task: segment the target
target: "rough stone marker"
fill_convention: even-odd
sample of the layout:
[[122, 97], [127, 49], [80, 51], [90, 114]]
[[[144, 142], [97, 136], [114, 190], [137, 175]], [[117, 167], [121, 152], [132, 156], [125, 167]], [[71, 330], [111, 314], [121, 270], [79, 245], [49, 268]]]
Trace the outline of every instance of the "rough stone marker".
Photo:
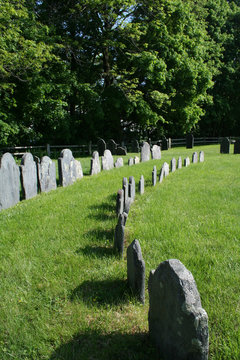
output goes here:
[[24, 154], [21, 160], [20, 170], [21, 176], [21, 180], [23, 191], [23, 195], [24, 199], [29, 199], [37, 195], [37, 167], [35, 162], [31, 153], [28, 153]]
[[127, 249], [127, 275], [128, 283], [133, 292], [136, 294], [140, 302], [144, 304], [145, 300], [145, 263], [142, 256], [141, 249], [140, 245], [138, 240], [135, 239], [129, 246]]
[[208, 317], [206, 311], [202, 308], [199, 294], [193, 276], [178, 259], [172, 259], [162, 262], [155, 271], [151, 271], [148, 284], [150, 308], [148, 316], [150, 337], [156, 345], [159, 351], [161, 358], [165, 360], [208, 360], [209, 339], [208, 324]]
[[17, 166], [13, 157], [10, 153], [5, 153], [0, 160], [0, 210], [8, 208], [15, 205], [19, 202], [20, 198], [20, 179], [19, 166]]
[[119, 189], [117, 193], [116, 204], [116, 212], [117, 216], [118, 216], [123, 213], [124, 207], [124, 191], [123, 189]]
[[48, 156], [44, 156], [41, 158], [41, 162], [37, 164], [38, 172], [38, 179], [41, 193], [42, 192], [48, 192], [57, 188], [56, 179], [56, 169], [55, 164]]
[[124, 233], [125, 229], [126, 217], [127, 217], [125, 213], [121, 213], [118, 218], [118, 222], [115, 229], [114, 238], [114, 249], [118, 252], [121, 257], [123, 256], [124, 244]]
[[60, 154], [60, 156], [58, 159], [58, 163], [59, 179], [60, 185], [64, 187], [72, 184], [77, 180], [82, 178], [83, 177], [83, 173], [80, 161], [75, 160], [70, 149], [63, 149]]

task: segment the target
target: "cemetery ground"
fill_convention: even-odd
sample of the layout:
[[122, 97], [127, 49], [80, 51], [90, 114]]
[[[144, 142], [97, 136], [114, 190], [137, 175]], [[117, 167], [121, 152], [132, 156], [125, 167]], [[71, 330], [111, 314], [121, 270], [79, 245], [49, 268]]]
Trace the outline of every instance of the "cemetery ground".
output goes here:
[[[162, 159], [102, 172], [91, 177], [87, 176], [70, 186], [53, 191], [19, 203], [13, 207], [0, 213], [0, 267], [1, 271], [0, 302], [0, 359], [5, 360], [13, 359], [104, 360], [110, 359], [123, 360], [157, 360], [158, 356], [148, 337], [148, 305], [147, 282], [150, 269], [156, 269], [160, 262], [173, 258], [179, 259], [194, 276], [201, 298], [203, 308], [208, 312], [210, 333], [210, 350], [209, 359], [220, 360], [238, 360], [240, 356], [240, 289], [239, 285], [240, 263], [240, 155], [220, 155], [219, 146], [203, 146], [192, 149], [176, 148], [162, 152]], [[122, 177], [134, 176], [137, 185], [142, 173], [145, 179], [145, 192], [141, 197], [136, 191], [136, 198], [131, 207], [126, 226], [126, 244], [122, 260], [113, 251], [114, 228], [117, 222], [115, 211], [117, 189], [122, 188]], [[146, 266], [146, 305], [138, 303], [127, 287], [126, 248], [135, 238], [139, 240]], [[151, 175], [154, 164], [159, 172], [164, 161], [170, 162], [173, 156], [191, 157], [192, 153], [201, 150], [205, 151], [205, 162], [191, 165], [172, 173], [160, 184], [151, 186]], [[84, 174], [88, 173], [90, 168], [90, 158], [81, 159]], [[127, 158], [137, 154], [129, 154], [124, 160], [127, 164]]]

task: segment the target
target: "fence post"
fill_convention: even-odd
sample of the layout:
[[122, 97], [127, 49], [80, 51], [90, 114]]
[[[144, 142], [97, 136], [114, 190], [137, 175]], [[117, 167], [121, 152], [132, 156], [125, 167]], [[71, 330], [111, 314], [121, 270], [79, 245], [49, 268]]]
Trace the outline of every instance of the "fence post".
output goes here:
[[47, 154], [50, 158], [51, 154], [51, 151], [50, 144], [47, 144], [46, 148], [47, 146]]

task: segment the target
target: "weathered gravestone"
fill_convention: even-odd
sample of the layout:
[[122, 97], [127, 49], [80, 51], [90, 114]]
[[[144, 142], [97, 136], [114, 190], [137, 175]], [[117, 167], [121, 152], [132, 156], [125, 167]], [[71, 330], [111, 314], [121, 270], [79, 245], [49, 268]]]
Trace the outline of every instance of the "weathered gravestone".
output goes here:
[[139, 153], [140, 151], [139, 142], [137, 140], [133, 140], [131, 144], [131, 149], [133, 153]]
[[124, 206], [125, 206], [129, 196], [128, 193], [129, 195], [128, 190], [129, 192], [128, 183], [128, 179], [125, 177], [124, 176], [122, 183], [122, 188], [124, 192]]
[[199, 156], [199, 162], [204, 162], [204, 151], [200, 151]]
[[161, 150], [160, 146], [156, 145], [153, 145], [152, 149], [151, 150], [152, 155], [152, 159], [161, 159]]
[[61, 186], [65, 187], [72, 184], [77, 180], [82, 178], [83, 177], [83, 173], [81, 165], [81, 163], [75, 159], [74, 158], [70, 149], [63, 149], [60, 154], [60, 156], [58, 160], [59, 182]]
[[135, 293], [141, 303], [144, 304], [145, 300], [145, 263], [143, 259], [140, 245], [138, 240], [135, 239], [129, 246], [127, 249], [127, 277], [128, 283], [133, 292], [134, 293]]
[[168, 141], [166, 137], [164, 137], [166, 136], [162, 137], [161, 145], [161, 149], [164, 150], [168, 150]]
[[112, 139], [110, 139], [107, 144], [107, 149], [109, 149], [111, 151], [112, 155], [116, 155], [117, 150], [117, 146], [116, 142]]
[[103, 156], [104, 152], [106, 149], [106, 142], [102, 139], [100, 138], [97, 143], [98, 150], [99, 156]]
[[172, 158], [171, 163], [171, 172], [175, 172], [176, 170], [176, 159], [174, 158]]
[[13, 157], [10, 153], [5, 153], [0, 160], [0, 210], [6, 209], [17, 204], [20, 199], [20, 179], [19, 166], [17, 166]]
[[178, 169], [181, 169], [182, 167], [182, 160], [181, 155], [178, 159], [177, 166]]
[[187, 134], [186, 139], [186, 148], [193, 148], [194, 144], [194, 138], [193, 134]]
[[150, 159], [150, 145], [146, 142], [144, 142], [141, 148], [141, 162], [149, 161]]
[[152, 185], [155, 186], [157, 181], [157, 171], [156, 166], [153, 167], [152, 176]]
[[92, 175], [97, 174], [101, 172], [101, 166], [100, 162], [99, 155], [98, 151], [94, 151], [92, 155], [91, 164], [90, 175]]
[[130, 166], [134, 165], [134, 159], [132, 157], [128, 159], [128, 165]]
[[138, 191], [139, 190], [140, 195], [142, 195], [144, 192], [144, 177], [142, 174], [139, 181]]
[[116, 206], [116, 212], [117, 216], [118, 216], [123, 213], [124, 209], [124, 191], [123, 189], [119, 189], [117, 193]]
[[114, 164], [114, 167], [118, 168], [123, 166], [124, 164], [123, 163], [123, 159], [122, 158], [118, 158]]
[[234, 154], [240, 154], [240, 139], [237, 139], [234, 144]]
[[149, 302], [150, 304], [148, 317], [150, 337], [157, 346], [161, 358], [167, 360], [207, 360], [209, 343], [208, 336], [208, 319], [207, 314], [201, 305], [200, 295], [199, 295], [196, 284], [192, 275], [179, 260], [171, 259], [161, 263], [155, 271], [151, 271], [148, 284], [149, 294]]
[[118, 220], [117, 227], [116, 225], [114, 236], [114, 249], [118, 252], [121, 257], [123, 256], [124, 244], [124, 236], [126, 219], [126, 215], [127, 214], [123, 213], [119, 215]]
[[192, 163], [197, 163], [198, 161], [198, 153], [196, 152], [195, 151], [192, 155]]
[[117, 147], [116, 154], [117, 155], [127, 155], [127, 150], [123, 147]]
[[168, 176], [169, 174], [169, 164], [165, 162], [164, 163], [160, 171], [159, 182], [161, 183], [163, 180], [163, 178]]
[[230, 152], [230, 140], [226, 137], [222, 139], [220, 147], [220, 153], [227, 154], [231, 153]]
[[24, 154], [21, 160], [20, 171], [21, 177], [21, 181], [23, 193], [23, 198], [25, 199], [29, 199], [37, 195], [37, 167], [35, 162], [31, 153], [28, 153]]
[[134, 158], [134, 162], [135, 166], [136, 164], [140, 163], [140, 160], [138, 156], [135, 156]]
[[186, 157], [184, 160], [184, 166], [186, 167], [190, 165], [190, 161], [189, 157]]
[[131, 200], [133, 202], [135, 198], [135, 180], [133, 176], [130, 176], [129, 179], [129, 197]]
[[40, 190], [42, 192], [48, 192], [57, 188], [56, 179], [56, 170], [55, 163], [47, 156], [45, 156], [41, 158], [41, 163], [40, 161], [37, 165], [38, 171], [38, 178]]
[[114, 168], [114, 160], [110, 150], [109, 151], [108, 149], [104, 151], [104, 155], [102, 157], [102, 169], [105, 170], [112, 170], [110, 169]]

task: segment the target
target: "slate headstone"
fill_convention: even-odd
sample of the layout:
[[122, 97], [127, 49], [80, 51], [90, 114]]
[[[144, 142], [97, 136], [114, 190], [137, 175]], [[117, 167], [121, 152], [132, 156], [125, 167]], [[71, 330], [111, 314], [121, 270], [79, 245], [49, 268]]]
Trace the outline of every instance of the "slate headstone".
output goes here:
[[230, 142], [229, 138], [226, 137], [222, 139], [220, 147], [220, 153], [227, 154], [231, 153], [230, 152]]
[[103, 156], [104, 152], [106, 149], [106, 142], [102, 139], [100, 138], [97, 143], [98, 150], [99, 156]]
[[179, 260], [173, 259], [162, 262], [155, 271], [151, 271], [148, 284], [149, 294], [149, 302], [150, 304], [148, 317], [150, 337], [156, 345], [159, 351], [159, 356], [165, 360], [208, 360], [209, 339], [208, 330], [208, 317], [206, 311], [202, 308], [199, 294], [193, 276]]
[[128, 165], [130, 166], [134, 165], [134, 159], [132, 157], [128, 159]]
[[150, 160], [150, 145], [146, 142], [144, 142], [141, 148], [141, 162], [145, 162]]
[[108, 150], [108, 149], [104, 151], [104, 155], [102, 157], [102, 169], [105, 170], [110, 170], [114, 168], [114, 160], [110, 150]]
[[156, 145], [153, 145], [152, 149], [151, 150], [152, 155], [152, 159], [161, 159], [161, 150], [160, 146]]
[[153, 167], [152, 176], [152, 185], [155, 186], [157, 181], [157, 171], [156, 166]]
[[124, 155], [122, 156], [127, 155], [127, 150], [123, 147], [117, 147], [116, 154], [117, 155]]
[[134, 293], [135, 293], [141, 303], [144, 304], [145, 300], [145, 263], [143, 259], [140, 245], [138, 240], [136, 238], [129, 246], [127, 249], [127, 277], [128, 283], [133, 292]]
[[128, 180], [126, 177], [124, 177], [122, 182], [122, 186], [124, 193], [124, 206], [125, 206], [129, 196]]
[[101, 172], [101, 166], [100, 162], [99, 155], [98, 151], [94, 151], [92, 155], [91, 164], [90, 175], [92, 175], [97, 174]]
[[174, 158], [172, 158], [171, 163], [171, 172], [175, 172], [176, 170], [176, 159]]
[[186, 148], [193, 148], [194, 144], [194, 138], [193, 134], [187, 134], [186, 139]]
[[133, 202], [135, 198], [135, 180], [133, 176], [130, 176], [129, 179], [129, 199], [130, 197], [132, 202]]
[[237, 139], [234, 144], [234, 154], [240, 154], [240, 139]]
[[204, 151], [200, 151], [199, 156], [199, 162], [204, 162]]
[[19, 166], [17, 166], [15, 161], [13, 157], [10, 153], [4, 153], [0, 160], [0, 210], [6, 209], [17, 204], [20, 199], [20, 177]]
[[192, 155], [192, 163], [197, 163], [198, 161], [198, 153], [196, 152], [195, 151]]
[[182, 168], [182, 160], [181, 155], [178, 159], [177, 168], [180, 169]]
[[144, 177], [142, 174], [139, 181], [138, 191], [139, 190], [140, 195], [142, 195], [144, 192]]
[[47, 156], [45, 156], [41, 158], [41, 163], [40, 161], [37, 165], [38, 171], [38, 178], [40, 190], [42, 192], [48, 192], [57, 188], [56, 179], [56, 170], [55, 163]]
[[116, 155], [117, 150], [117, 146], [116, 142], [112, 139], [110, 139], [107, 144], [107, 149], [109, 149], [111, 151], [112, 155]]
[[184, 166], [186, 167], [190, 165], [190, 161], [189, 157], [186, 157], [184, 160]]
[[23, 198], [25, 199], [29, 199], [35, 197], [37, 194], [37, 167], [35, 162], [31, 153], [25, 153], [22, 158], [20, 167], [21, 181], [23, 193]]
[[116, 206], [116, 212], [117, 216], [118, 216], [123, 213], [124, 209], [124, 191], [123, 189], [119, 189], [117, 193]]
[[60, 154], [60, 156], [58, 160], [59, 182], [61, 186], [65, 187], [72, 184], [77, 180], [82, 178], [83, 174], [82, 170], [81, 163], [75, 159], [74, 158], [70, 149], [63, 149]]
[[134, 158], [134, 162], [135, 166], [136, 164], [140, 163], [140, 160], [138, 156], [135, 156]]
[[123, 158], [118, 158], [114, 164], [114, 167], [118, 168], [123, 166], [124, 165], [123, 162]]
[[114, 238], [114, 249], [118, 252], [121, 257], [123, 256], [124, 245], [124, 241], [125, 223], [125, 214], [123, 213], [121, 214], [120, 214], [118, 218], [118, 222], [115, 229]]

